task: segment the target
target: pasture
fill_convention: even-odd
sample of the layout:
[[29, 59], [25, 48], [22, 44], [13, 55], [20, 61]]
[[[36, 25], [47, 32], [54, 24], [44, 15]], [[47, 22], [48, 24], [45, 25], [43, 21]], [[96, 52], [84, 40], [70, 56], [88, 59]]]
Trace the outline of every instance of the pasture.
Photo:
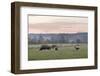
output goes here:
[[[88, 51], [87, 44], [80, 44], [80, 49], [78, 50], [76, 50], [74, 46], [76, 45], [74, 44], [55, 44], [58, 46], [58, 50], [51, 49], [49, 50], [44, 50], [40, 51], [40, 49], [41, 45], [35, 44], [31, 45], [29, 45], [28, 48], [28, 60], [47, 60], [62, 59], [72, 59], [87, 58], [88, 56]], [[51, 45], [53, 44], [49, 44], [47, 45]]]

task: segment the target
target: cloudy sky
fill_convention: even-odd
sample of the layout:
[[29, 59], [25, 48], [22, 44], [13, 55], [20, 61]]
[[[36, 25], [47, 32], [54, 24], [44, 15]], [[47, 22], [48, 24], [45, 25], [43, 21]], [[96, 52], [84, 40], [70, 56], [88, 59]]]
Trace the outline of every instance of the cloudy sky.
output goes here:
[[72, 33], [83, 32], [87, 32], [88, 30], [88, 18], [86, 17], [69, 17], [65, 16], [67, 17], [57, 16], [41, 16], [29, 15], [28, 18], [29, 16], [28, 21], [29, 29], [29, 33]]

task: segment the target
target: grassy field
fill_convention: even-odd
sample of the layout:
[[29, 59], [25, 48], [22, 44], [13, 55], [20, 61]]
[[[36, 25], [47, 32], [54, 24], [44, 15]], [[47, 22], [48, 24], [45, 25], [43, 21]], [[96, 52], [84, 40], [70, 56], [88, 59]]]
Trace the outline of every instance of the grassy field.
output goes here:
[[41, 45], [29, 45], [28, 50], [28, 60], [47, 60], [62, 59], [74, 59], [83, 58], [87, 58], [88, 56], [88, 51], [87, 44], [80, 44], [80, 48], [81, 49], [77, 50], [73, 47], [75, 46], [71, 44], [61, 44], [63, 45], [59, 44], [58, 43], [59, 47], [60, 45], [59, 50], [55, 51], [54, 49], [48, 50], [44, 50], [40, 51], [39, 49]]

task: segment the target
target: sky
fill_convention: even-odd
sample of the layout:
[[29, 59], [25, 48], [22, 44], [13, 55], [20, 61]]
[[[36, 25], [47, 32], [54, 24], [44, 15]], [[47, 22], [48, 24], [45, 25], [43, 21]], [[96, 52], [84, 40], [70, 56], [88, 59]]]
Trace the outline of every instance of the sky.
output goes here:
[[65, 16], [41, 16], [43, 15], [40, 16], [36, 15], [38, 16], [34, 15], [30, 15], [29, 14], [28, 19], [29, 33], [37, 33], [35, 34], [42, 33], [74, 33], [83, 32], [87, 32], [88, 30], [88, 18], [86, 17], [73, 17], [69, 16], [71, 17]]

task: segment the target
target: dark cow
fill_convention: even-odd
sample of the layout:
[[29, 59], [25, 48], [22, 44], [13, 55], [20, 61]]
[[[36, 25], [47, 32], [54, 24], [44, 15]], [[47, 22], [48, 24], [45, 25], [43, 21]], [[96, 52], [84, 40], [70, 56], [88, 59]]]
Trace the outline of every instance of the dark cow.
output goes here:
[[58, 50], [57, 46], [55, 49], [56, 50]]
[[76, 45], [73, 47], [77, 50], [79, 50], [80, 49], [80, 45]]
[[55, 45], [50, 45], [52, 46], [48, 45], [42, 45], [40, 48], [40, 50], [49, 50], [53, 49], [58, 50], [58, 47]]
[[40, 48], [40, 50], [50, 50], [52, 48], [50, 46], [46, 45], [42, 45]]
[[56, 50], [58, 50], [58, 49], [57, 45], [52, 45], [51, 47]]
[[54, 49], [54, 48], [58, 46], [55, 45], [50, 46]]

